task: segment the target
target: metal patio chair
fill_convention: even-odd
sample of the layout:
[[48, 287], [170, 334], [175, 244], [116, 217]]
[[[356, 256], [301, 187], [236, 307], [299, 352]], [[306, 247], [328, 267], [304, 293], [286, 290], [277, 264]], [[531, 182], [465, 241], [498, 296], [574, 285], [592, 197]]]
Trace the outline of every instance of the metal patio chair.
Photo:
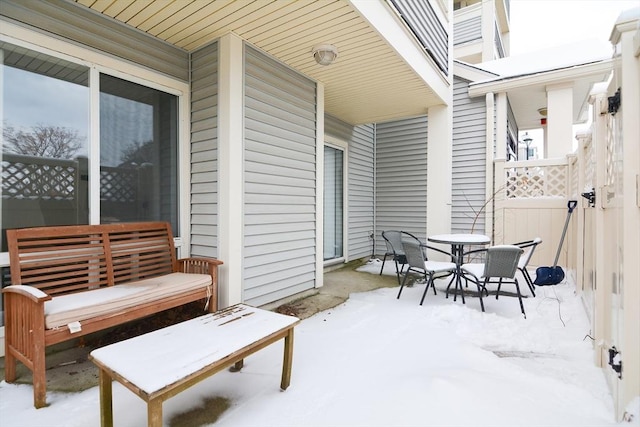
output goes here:
[[542, 239], [538, 237], [534, 238], [536, 239], [520, 242], [512, 244], [525, 250], [520, 259], [518, 265], [518, 269], [522, 274], [533, 296], [536, 297], [535, 293], [533, 280], [528, 272], [527, 267], [528, 263], [529, 263], [534, 251], [539, 244], [542, 243]]
[[[385, 263], [388, 256], [392, 258], [395, 264], [397, 280], [399, 285], [401, 285], [400, 276], [404, 269], [404, 267], [407, 263], [407, 259], [402, 244], [402, 240], [412, 240], [420, 243], [420, 240], [412, 234], [404, 231], [394, 230], [386, 230], [381, 233], [386, 245], [386, 251], [383, 258], [383, 262], [379, 274], [382, 275]], [[401, 267], [399, 269], [399, 263]]]
[[526, 315], [518, 281], [515, 276], [518, 269], [519, 261], [524, 250], [518, 246], [512, 245], [498, 245], [487, 248], [468, 252], [473, 253], [486, 251], [485, 263], [473, 263], [463, 264], [461, 269], [465, 279], [473, 281], [477, 285], [478, 289], [482, 312], [486, 311], [485, 310], [482, 296], [484, 292], [488, 297], [487, 283], [498, 283], [496, 295], [496, 299], [498, 299], [502, 285], [506, 283], [514, 284], [522, 313], [526, 320]]
[[422, 275], [427, 282], [420, 303], [422, 306], [429, 287], [433, 288], [434, 295], [437, 294], [434, 284], [434, 279], [450, 275], [456, 271], [456, 264], [452, 262], [445, 262], [428, 260], [425, 253], [426, 248], [442, 253], [451, 257], [451, 254], [436, 248], [430, 247], [417, 241], [412, 240], [403, 240], [402, 243], [407, 262], [409, 266], [405, 272], [397, 297], [399, 299], [408, 276], [410, 272], [415, 272]]

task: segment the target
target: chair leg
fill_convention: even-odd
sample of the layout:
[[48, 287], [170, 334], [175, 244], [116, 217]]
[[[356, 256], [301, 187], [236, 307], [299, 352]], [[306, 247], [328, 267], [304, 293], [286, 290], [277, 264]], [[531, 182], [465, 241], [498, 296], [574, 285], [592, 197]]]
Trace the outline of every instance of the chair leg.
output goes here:
[[479, 293], [479, 298], [482, 312], [485, 312], [485, 309], [482, 297], [482, 291], [485, 290], [486, 290], [486, 285], [488, 282], [488, 278], [485, 278], [484, 282], [482, 286], [483, 289], [480, 289], [480, 285], [479, 281], [477, 282]]
[[[428, 278], [427, 283], [420, 302], [420, 305], [423, 305], [423, 302], [430, 286], [433, 286], [433, 275], [428, 275]], [[425, 279], [427, 275], [425, 273]], [[434, 290], [435, 292], [435, 288], [434, 286]]]
[[524, 317], [526, 320], [526, 315], [522, 299], [520, 291], [519, 286], [517, 279], [514, 279], [514, 281], [516, 288], [517, 294], [519, 301], [521, 310]]
[[496, 294], [496, 300], [498, 299], [501, 288], [502, 282], [502, 278], [499, 278], [498, 286]]
[[383, 261], [379, 275], [382, 275], [386, 259], [387, 255], [386, 252], [383, 258]]
[[400, 284], [400, 276], [401, 270], [398, 269], [398, 265], [397, 261], [393, 261], [395, 262], [396, 273], [399, 286]]
[[452, 278], [447, 286], [446, 291], [446, 297], [448, 300], [449, 292], [450, 287], [456, 278], [455, 273], [452, 277]]
[[534, 298], [536, 295], [535, 296], [534, 284], [526, 268], [522, 269], [521, 270], [521, 271]]
[[407, 270], [400, 286], [399, 292], [397, 296], [397, 299], [399, 299], [402, 291], [405, 284], [405, 282], [409, 273], [409, 270]]

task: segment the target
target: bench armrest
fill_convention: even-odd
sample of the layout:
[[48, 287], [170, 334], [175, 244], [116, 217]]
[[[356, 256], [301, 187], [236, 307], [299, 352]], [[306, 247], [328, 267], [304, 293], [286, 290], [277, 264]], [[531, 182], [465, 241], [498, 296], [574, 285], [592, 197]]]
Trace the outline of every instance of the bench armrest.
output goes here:
[[217, 266], [223, 264], [223, 262], [217, 259], [213, 258], [183, 258], [176, 261], [178, 265], [177, 270], [179, 272], [199, 274], [209, 274], [214, 275], [217, 271]]
[[177, 272], [196, 274], [207, 274], [211, 276], [211, 285], [208, 289], [208, 301], [205, 308], [208, 308], [209, 312], [215, 312], [217, 309], [217, 294], [218, 272], [218, 266], [224, 263], [216, 258], [183, 258], [178, 260], [177, 261]]
[[30, 299], [35, 303], [43, 303], [52, 299], [52, 297], [44, 292], [36, 288], [31, 286], [21, 285], [11, 285], [2, 289], [2, 293], [9, 293], [22, 296]]

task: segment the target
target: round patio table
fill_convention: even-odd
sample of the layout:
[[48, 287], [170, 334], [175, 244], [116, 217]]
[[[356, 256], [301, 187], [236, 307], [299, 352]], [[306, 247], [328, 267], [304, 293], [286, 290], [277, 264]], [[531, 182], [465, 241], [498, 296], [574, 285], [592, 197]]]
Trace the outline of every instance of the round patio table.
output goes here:
[[461, 279], [461, 266], [463, 262], [464, 246], [483, 246], [489, 244], [491, 240], [488, 236], [480, 234], [440, 234], [427, 237], [429, 242], [447, 244], [451, 245], [451, 252], [453, 256], [453, 260], [456, 265], [456, 270], [455, 275], [447, 287], [446, 296], [448, 299], [449, 289], [454, 280], [456, 292], [454, 295], [454, 302], [456, 299], [458, 290], [460, 293], [463, 304], [465, 303]]

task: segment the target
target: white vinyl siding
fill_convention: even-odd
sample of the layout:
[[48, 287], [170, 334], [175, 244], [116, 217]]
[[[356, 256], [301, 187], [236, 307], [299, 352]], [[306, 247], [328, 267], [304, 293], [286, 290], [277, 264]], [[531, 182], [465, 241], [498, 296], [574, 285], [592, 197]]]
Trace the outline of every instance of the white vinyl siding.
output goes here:
[[452, 168], [452, 210], [451, 229], [452, 233], [485, 233], [485, 211], [483, 207], [486, 196], [486, 109], [484, 97], [468, 98], [468, 82], [454, 76], [453, 115]]
[[388, 229], [397, 229], [407, 231], [422, 239], [426, 239], [427, 181], [427, 116], [422, 116], [414, 118], [384, 123], [376, 125], [376, 253], [381, 253], [385, 247], [381, 237], [381, 232]]
[[389, 0], [398, 12], [405, 23], [427, 53], [444, 73], [448, 75], [448, 38], [449, 36], [445, 27], [438, 17], [429, 1], [421, 0]]
[[189, 56], [187, 52], [113, 19], [108, 19], [88, 9], [66, 1], [43, 1], [1, 0], [0, 13], [18, 22], [36, 27], [66, 39], [74, 41], [98, 51], [139, 64], [187, 82], [189, 78]]
[[245, 118], [244, 153], [244, 274], [243, 301], [252, 305], [262, 305], [315, 287], [316, 234], [316, 138], [315, 83], [250, 46], [245, 46], [245, 94], [244, 98]]
[[372, 256], [372, 241], [370, 236], [374, 231], [374, 131], [373, 125], [362, 125], [354, 128], [352, 138], [349, 142], [348, 173], [348, 206], [349, 260]]
[[482, 38], [482, 26], [481, 15], [473, 18], [458, 22], [454, 24], [454, 35], [453, 42], [454, 46], [475, 41], [480, 41]]
[[191, 255], [196, 256], [217, 257], [218, 241], [218, 147], [217, 132], [218, 122], [217, 118], [218, 110], [218, 44], [215, 43], [192, 54], [191, 116]]

